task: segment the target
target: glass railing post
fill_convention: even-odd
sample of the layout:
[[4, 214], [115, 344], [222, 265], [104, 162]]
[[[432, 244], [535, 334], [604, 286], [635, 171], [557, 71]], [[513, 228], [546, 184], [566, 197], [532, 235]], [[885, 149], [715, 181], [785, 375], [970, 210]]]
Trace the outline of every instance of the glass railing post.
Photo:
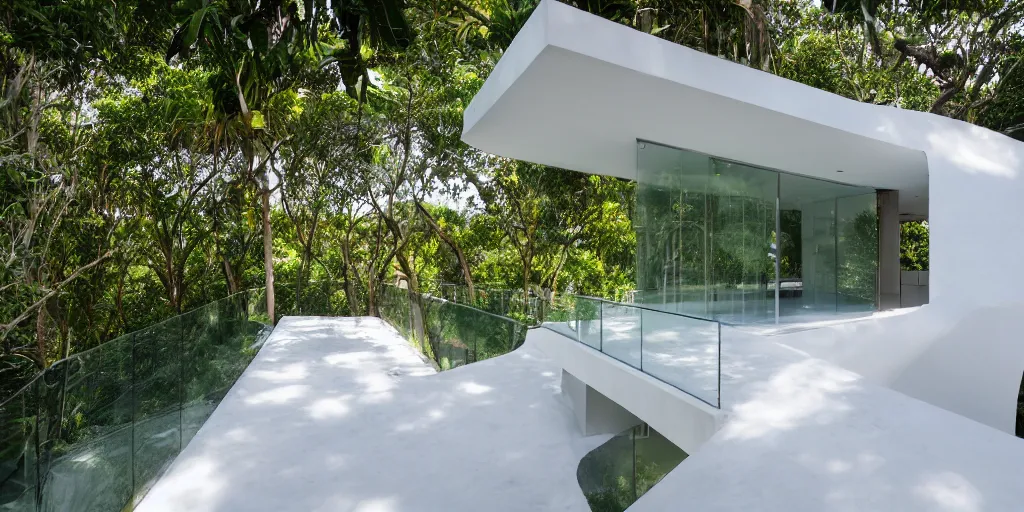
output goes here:
[[717, 371], [718, 375], [717, 388], [718, 393], [717, 398], [717, 407], [721, 410], [721, 391], [722, 387], [721, 382], [721, 361], [722, 357], [721, 346], [721, 323], [717, 323], [717, 335], [718, 339], [717, 342], [718, 346], [717, 353]]
[[177, 407], [178, 411], [178, 428], [179, 440], [178, 449], [179, 453], [183, 445], [184, 437], [183, 433], [184, 423], [183, 413], [185, 400], [185, 358], [186, 360], [185, 345], [184, 322], [179, 320], [178, 325], [179, 350], [178, 401]]
[[131, 494], [134, 501], [134, 496], [138, 489], [136, 479], [136, 463], [135, 459], [136, 451], [136, 447], [137, 393], [138, 380], [137, 375], [137, 359], [136, 355], [137, 335], [131, 334], [131, 376], [132, 384], [130, 421], [131, 437], [132, 442], [129, 450], [130, 454], [129, 458], [131, 466], [130, 468], [131, 478]]
[[644, 338], [643, 333], [643, 309], [639, 309], [639, 323], [640, 327], [639, 332], [640, 356], [639, 358], [640, 362], [640, 371], [643, 372], [643, 356], [644, 352], [643, 343]]
[[604, 305], [605, 303], [602, 300], [599, 304], [599, 350], [603, 353], [603, 345], [604, 323], [603, 319]]
[[507, 322], [509, 327], [508, 332], [508, 351], [513, 351], [515, 342], [514, 340], [515, 332], [514, 327], [514, 323], [510, 322]]
[[634, 427], [631, 432], [630, 436], [631, 440], [631, 451], [632, 473], [632, 502], [634, 502], [638, 499], [637, 484], [637, 463], [636, 440], [639, 427]]
[[34, 451], [35, 488], [35, 505], [37, 510], [42, 510], [43, 498], [43, 481], [42, 466], [40, 463], [42, 456], [42, 451], [40, 429], [40, 419], [42, 415], [42, 396], [41, 385], [45, 382], [42, 376], [36, 378], [35, 391], [35, 402], [36, 407], [35, 422], [35, 431], [33, 447]]

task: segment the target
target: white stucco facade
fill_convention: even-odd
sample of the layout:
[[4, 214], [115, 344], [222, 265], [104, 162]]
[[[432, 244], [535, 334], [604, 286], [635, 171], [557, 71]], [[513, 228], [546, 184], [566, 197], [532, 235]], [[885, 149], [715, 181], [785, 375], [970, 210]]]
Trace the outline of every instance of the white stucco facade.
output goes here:
[[1024, 328], [1024, 272], [1005, 261], [1024, 252], [1024, 201], [1024, 144], [981, 127], [935, 115], [856, 102], [661, 40], [551, 0], [544, 0], [512, 44], [465, 113], [464, 140], [479, 149], [502, 156], [591, 173], [634, 179], [637, 171], [636, 141], [644, 140], [816, 178], [899, 192], [898, 208], [901, 218], [928, 218], [930, 231], [930, 271], [927, 275], [928, 305], [906, 311], [878, 313], [866, 319], [771, 333], [772, 340], [857, 373], [868, 380], [1012, 434], [1014, 430], [1018, 390], [1024, 370], [1024, 345], [1018, 335]]

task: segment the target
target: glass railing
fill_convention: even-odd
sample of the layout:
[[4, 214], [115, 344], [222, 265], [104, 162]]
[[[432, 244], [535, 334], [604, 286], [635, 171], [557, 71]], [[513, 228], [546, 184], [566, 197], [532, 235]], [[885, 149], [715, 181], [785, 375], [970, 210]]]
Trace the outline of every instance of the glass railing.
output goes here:
[[687, 457], [686, 453], [656, 431], [641, 424], [615, 436], [583, 457], [578, 466], [577, 479], [592, 512], [623, 512], [627, 509]]
[[548, 305], [541, 326], [566, 336], [658, 379], [716, 408], [721, 407], [721, 326], [717, 321], [668, 312], [638, 305], [618, 303], [602, 299], [582, 296], [564, 297]]
[[394, 327], [398, 332], [432, 359], [442, 371], [512, 352], [525, 341], [527, 326], [519, 321], [469, 306], [429, 295], [412, 293], [405, 289], [389, 286], [381, 291], [379, 309], [381, 318]]
[[469, 306], [482, 311], [505, 317], [511, 318], [529, 325], [537, 325], [548, 308], [548, 301], [533, 294], [524, 297], [523, 289], [492, 288], [480, 286], [475, 287], [473, 295], [469, 293], [468, 288], [462, 285], [441, 284], [434, 287], [438, 290], [435, 295], [450, 302]]
[[79, 511], [116, 512], [132, 506], [192, 438], [251, 361], [271, 328], [254, 320], [259, 314], [251, 310], [259, 291], [244, 291], [111, 341], [53, 364], [0, 406], [0, 511]]

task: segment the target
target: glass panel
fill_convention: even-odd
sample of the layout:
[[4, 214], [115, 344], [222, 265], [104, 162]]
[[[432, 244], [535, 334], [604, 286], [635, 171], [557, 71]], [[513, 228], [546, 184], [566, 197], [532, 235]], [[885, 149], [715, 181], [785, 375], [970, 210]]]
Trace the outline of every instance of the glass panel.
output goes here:
[[838, 312], [843, 313], [867, 312], [876, 310], [878, 258], [878, 236], [877, 193], [871, 193], [837, 198], [837, 218]]
[[707, 315], [709, 271], [707, 230], [710, 159], [706, 156], [641, 141], [638, 145], [637, 209], [635, 228], [637, 232], [637, 272], [638, 302], [661, 309], [698, 315]]
[[720, 359], [719, 326], [717, 322], [673, 315], [653, 310], [642, 310], [643, 368], [645, 372], [694, 396], [713, 406], [719, 406], [719, 387]]
[[[130, 506], [133, 496], [140, 496], [194, 434], [252, 358], [270, 329], [248, 319], [253, 294], [243, 292], [54, 363], [25, 389], [0, 406], [0, 510], [114, 511]], [[190, 406], [182, 408], [185, 396]]]
[[620, 433], [584, 456], [577, 469], [577, 480], [593, 512], [623, 512], [687, 457], [686, 453], [652, 429], [642, 425]]
[[641, 312], [639, 308], [607, 302], [603, 302], [602, 307], [601, 335], [602, 351], [606, 354], [635, 368], [641, 369]]
[[636, 491], [637, 499], [642, 496], [688, 456], [685, 452], [655, 430], [650, 428], [634, 427], [635, 445], [635, 471]]
[[38, 401], [38, 422], [37, 426], [38, 446], [39, 484], [44, 487], [42, 494], [45, 502], [47, 491], [45, 482], [52, 466], [59, 465], [59, 459], [68, 452], [68, 446], [64, 440], [64, 424], [62, 420], [66, 403], [64, 382], [68, 372], [69, 365], [57, 362], [39, 376]]
[[781, 261], [782, 285], [780, 295], [780, 315], [791, 316], [835, 312], [836, 275], [835, 202], [834, 197], [822, 200], [795, 204], [793, 209], [784, 209], [782, 213], [783, 220], [781, 244], [782, 257]]
[[409, 294], [407, 290], [388, 286], [378, 290], [378, 307], [380, 315], [400, 333], [406, 339], [410, 339], [410, 309]]
[[472, 340], [471, 344], [474, 357], [467, 362], [472, 362], [492, 358], [508, 353], [513, 349], [514, 342], [512, 338], [513, 333], [510, 329], [514, 322], [480, 311], [466, 307], [453, 306], [462, 320], [459, 324], [459, 337], [464, 340]]
[[182, 365], [181, 360], [182, 343], [181, 318], [177, 317], [140, 331], [135, 335], [134, 352], [135, 383], [134, 388], [135, 429], [133, 462], [135, 471], [135, 495], [142, 494], [180, 450], [181, 442]]
[[244, 294], [237, 294], [182, 315], [180, 320], [183, 334], [183, 374], [185, 407], [182, 411], [182, 447], [187, 444], [220, 402], [251, 361], [254, 354], [250, 347], [255, 340], [245, 318]]
[[213, 407], [208, 404], [217, 403], [226, 391], [219, 373], [218, 349], [219, 341], [217, 304], [213, 303], [184, 314], [180, 317], [183, 351], [181, 355], [183, 367], [184, 407], [182, 411], [182, 447], [186, 446], [203, 422], [212, 413]]
[[264, 287], [243, 292], [247, 295], [247, 300], [248, 316], [251, 321], [270, 325], [269, 317], [266, 308], [266, 291]]
[[774, 320], [774, 256], [772, 244], [775, 227], [775, 207], [778, 184], [778, 173], [735, 163], [713, 159], [709, 199], [709, 244], [711, 256], [709, 302], [708, 309], [709, 317], [737, 323], [750, 323]]
[[485, 335], [487, 330], [486, 320], [482, 323], [475, 313], [481, 316], [487, 316], [467, 307], [462, 307], [451, 303], [434, 300], [424, 299], [427, 315], [427, 327], [435, 360], [443, 371], [468, 364], [474, 360], [475, 347], [482, 341], [485, 346], [489, 340], [481, 340], [480, 336]]
[[[468, 364], [506, 354], [519, 347], [525, 341], [526, 326], [517, 321], [468, 306], [426, 295], [420, 295], [424, 310], [424, 330], [427, 340], [426, 355], [433, 360], [441, 371], [449, 370]], [[381, 314], [387, 321], [394, 317], [400, 321], [408, 321], [401, 311], [396, 316], [395, 311], [404, 308], [402, 301], [410, 297], [407, 291], [387, 287], [382, 291]], [[413, 341], [407, 328], [397, 330], [406, 340]], [[415, 347], [421, 348], [419, 341], [414, 341]]]
[[526, 337], [528, 333], [528, 328], [526, 325], [515, 322], [509, 322], [511, 327], [511, 350], [515, 350], [522, 346], [525, 342]]
[[[854, 309], [873, 310], [876, 267], [877, 263], [877, 220], [871, 221], [874, 216], [874, 190], [787, 174], [782, 174], [780, 180], [781, 228], [780, 245], [781, 265], [780, 315], [789, 321], [805, 321], [822, 314], [834, 315], [846, 300], [841, 298], [841, 285], [852, 289], [848, 292], [856, 296]], [[847, 262], [843, 285], [839, 284], [843, 257]], [[857, 233], [856, 219], [859, 213], [861, 233]], [[839, 233], [844, 229], [851, 234], [848, 238]], [[839, 254], [841, 250], [845, 253], [842, 258]]]
[[546, 304], [547, 310], [544, 314], [544, 321], [542, 326], [575, 340], [579, 339], [576, 332], [577, 325], [575, 309], [576, 309], [576, 298], [571, 295], [560, 295], [550, 302]]
[[42, 378], [36, 378], [20, 391], [0, 406], [0, 510], [16, 512], [27, 512], [36, 510], [37, 467], [36, 460], [36, 417]]
[[877, 275], [877, 232], [871, 233], [874, 199], [873, 189], [799, 176], [727, 161], [647, 142], [638, 142], [636, 213], [638, 302], [662, 310], [738, 323], [776, 321], [776, 310], [784, 321], [804, 321], [815, 315], [852, 311], [870, 311], [875, 307], [873, 275]]
[[601, 301], [594, 299], [581, 297], [577, 297], [575, 303], [576, 332], [578, 336], [578, 340], [591, 347], [600, 350], [601, 346]]
[[45, 510], [119, 510], [132, 496], [132, 409], [133, 405], [132, 372], [132, 334], [108, 342], [98, 347], [56, 363], [49, 369], [59, 380], [56, 385], [65, 389], [62, 402], [58, 406], [63, 421], [51, 447], [51, 460], [47, 475], [43, 503]]
[[577, 469], [577, 480], [592, 511], [622, 512], [637, 500], [634, 476], [634, 454], [632, 434], [633, 428], [613, 437], [597, 448], [586, 454], [580, 462]]

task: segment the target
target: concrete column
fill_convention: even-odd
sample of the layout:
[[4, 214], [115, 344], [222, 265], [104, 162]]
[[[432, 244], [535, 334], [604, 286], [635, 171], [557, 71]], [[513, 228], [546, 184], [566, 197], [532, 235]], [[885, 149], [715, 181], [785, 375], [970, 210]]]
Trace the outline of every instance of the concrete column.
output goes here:
[[878, 285], [877, 293], [879, 310], [891, 309], [900, 307], [900, 287], [901, 283], [900, 246], [899, 197], [898, 190], [879, 190], [877, 194], [878, 204]]
[[641, 423], [637, 417], [622, 407], [563, 369], [561, 376], [561, 386], [563, 395], [568, 402], [574, 413], [579, 429], [584, 436], [603, 434], [617, 434]]

